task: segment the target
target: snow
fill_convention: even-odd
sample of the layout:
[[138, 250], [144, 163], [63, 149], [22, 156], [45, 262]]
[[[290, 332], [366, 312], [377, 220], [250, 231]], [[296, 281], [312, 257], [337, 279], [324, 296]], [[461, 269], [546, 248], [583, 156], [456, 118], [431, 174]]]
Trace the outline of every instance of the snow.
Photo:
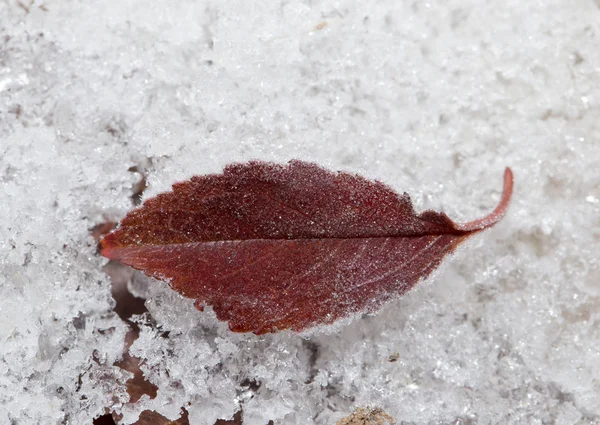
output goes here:
[[[123, 423], [131, 423], [147, 408], [174, 420], [185, 406], [193, 425], [211, 425], [242, 410], [244, 424], [332, 424], [359, 408], [379, 408], [403, 423], [591, 424], [600, 422], [600, 202], [599, 52], [600, 10], [597, 1], [450, 1], [441, 3], [400, 1], [274, 2], [160, 1], [32, 2], [0, 3], [0, 397], [0, 424], [89, 424], [109, 408], [123, 415]], [[148, 183], [143, 199], [169, 189], [172, 183], [199, 174], [218, 172], [228, 163], [257, 159], [284, 162], [292, 158], [313, 161], [332, 169], [355, 171], [410, 193], [418, 208], [443, 210], [459, 223], [485, 216], [498, 202], [505, 165], [515, 172], [515, 192], [507, 216], [493, 228], [473, 238], [432, 278], [378, 314], [303, 335], [286, 332], [263, 336], [231, 333], [209, 308], [202, 314], [165, 284], [135, 274], [127, 288], [146, 300], [147, 312], [133, 317], [141, 332], [131, 348], [148, 380], [158, 387], [157, 396], [129, 405], [125, 383], [132, 375], [114, 364], [122, 355], [128, 325], [115, 313], [110, 281], [89, 230], [106, 220], [118, 220], [134, 206], [131, 198], [143, 172]]]

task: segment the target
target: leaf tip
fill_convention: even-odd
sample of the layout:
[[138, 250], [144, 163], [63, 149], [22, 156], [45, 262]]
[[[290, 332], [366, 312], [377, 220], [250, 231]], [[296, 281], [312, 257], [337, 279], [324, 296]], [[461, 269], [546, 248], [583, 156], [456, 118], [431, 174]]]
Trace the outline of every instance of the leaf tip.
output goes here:
[[101, 238], [98, 244], [98, 249], [101, 255], [107, 258], [112, 260], [119, 259], [114, 250], [116, 244], [114, 241], [115, 237], [114, 236], [114, 231]]

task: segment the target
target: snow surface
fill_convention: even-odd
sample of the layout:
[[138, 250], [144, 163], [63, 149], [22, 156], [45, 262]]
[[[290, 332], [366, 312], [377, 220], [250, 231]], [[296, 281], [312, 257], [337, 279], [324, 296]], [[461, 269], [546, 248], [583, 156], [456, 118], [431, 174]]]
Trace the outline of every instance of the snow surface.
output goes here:
[[[600, 424], [600, 55], [600, 3], [596, 1], [449, 0], [440, 3], [397, 0], [270, 2], [240, 1], [68, 1], [10, 0], [0, 3], [0, 424], [89, 424], [109, 407], [124, 415], [124, 423], [135, 421], [140, 411], [148, 408], [175, 419], [185, 405], [193, 425], [212, 425], [217, 418], [228, 419], [241, 408], [244, 424], [332, 424], [358, 407], [377, 406], [404, 424]], [[233, 334], [209, 312], [201, 313], [165, 285], [136, 274], [130, 290], [147, 298], [148, 313], [134, 317], [142, 329], [130, 352], [141, 359], [146, 378], [159, 387], [157, 395], [131, 406], [124, 385], [131, 375], [113, 364], [121, 357], [127, 326], [115, 312], [110, 282], [89, 232], [97, 223], [121, 218], [132, 206], [132, 193], [142, 171], [148, 178], [144, 199], [169, 189], [172, 183], [200, 173], [219, 172], [226, 163], [256, 159], [284, 162], [292, 158], [315, 161], [330, 168], [356, 171], [412, 194], [418, 208], [442, 209], [459, 222], [486, 215], [498, 199], [504, 166], [510, 165], [515, 173], [515, 191], [508, 215], [494, 228], [472, 239], [436, 276], [378, 314], [305, 336], [287, 332], [271, 335]]]

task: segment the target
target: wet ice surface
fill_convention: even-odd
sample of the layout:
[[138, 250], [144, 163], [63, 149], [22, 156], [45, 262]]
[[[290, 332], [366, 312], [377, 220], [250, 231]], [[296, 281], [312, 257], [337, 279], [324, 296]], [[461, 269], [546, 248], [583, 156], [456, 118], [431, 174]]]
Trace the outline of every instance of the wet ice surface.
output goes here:
[[[597, 70], [600, 65], [597, 39], [600, 28], [597, 2], [451, 2], [444, 4], [399, 2], [273, 3], [267, 7], [248, 2], [158, 2], [40, 3], [0, 3], [0, 282], [0, 424], [89, 424], [109, 406], [122, 411], [126, 422], [135, 420], [140, 410], [153, 409], [172, 419], [187, 405], [191, 424], [211, 424], [243, 407], [244, 423], [333, 423], [359, 406], [379, 406], [399, 421], [417, 424], [441, 423], [584, 424], [600, 422], [599, 256], [600, 252], [600, 162]], [[418, 208], [442, 209], [458, 222], [480, 217], [496, 205], [504, 165], [515, 171], [515, 194], [507, 217], [494, 228], [472, 239], [436, 276], [400, 300], [388, 304], [380, 314], [306, 336], [286, 332], [264, 336], [233, 334], [208, 311], [203, 314], [160, 282], [138, 281], [150, 313], [137, 318], [142, 331], [130, 351], [141, 358], [148, 379], [159, 387], [157, 397], [128, 407], [124, 383], [130, 375], [112, 364], [120, 357], [127, 327], [114, 312], [110, 284], [88, 230], [106, 219], [119, 220], [132, 206], [132, 196], [141, 177], [132, 167], [147, 174], [146, 198], [168, 189], [173, 182], [198, 174], [220, 171], [225, 164], [256, 158], [284, 162], [294, 157], [380, 179], [413, 196]]]

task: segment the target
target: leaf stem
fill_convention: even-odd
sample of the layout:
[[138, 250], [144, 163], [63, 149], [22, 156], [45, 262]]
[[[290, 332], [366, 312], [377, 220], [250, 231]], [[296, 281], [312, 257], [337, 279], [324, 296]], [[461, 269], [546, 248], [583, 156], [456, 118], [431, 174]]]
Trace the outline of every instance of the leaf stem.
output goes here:
[[504, 180], [502, 196], [497, 206], [492, 213], [482, 218], [462, 224], [456, 224], [457, 230], [468, 232], [473, 232], [483, 230], [497, 223], [505, 214], [508, 208], [511, 198], [513, 190], [513, 174], [510, 168], [506, 167], [504, 174]]

